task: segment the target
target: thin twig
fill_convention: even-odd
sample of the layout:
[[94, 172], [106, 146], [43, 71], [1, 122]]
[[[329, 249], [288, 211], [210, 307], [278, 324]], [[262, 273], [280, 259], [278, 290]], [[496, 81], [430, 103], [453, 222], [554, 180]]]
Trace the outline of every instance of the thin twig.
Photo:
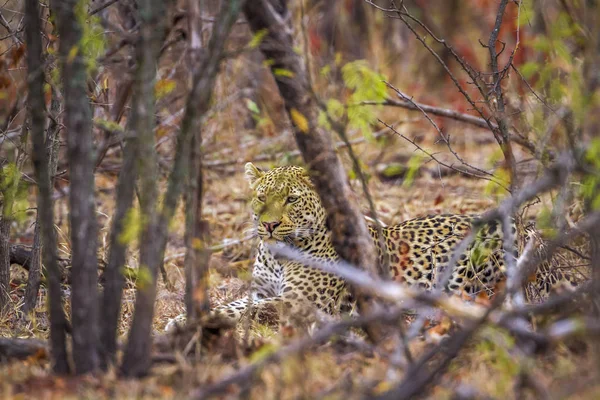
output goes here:
[[[373, 101], [363, 101], [358, 105], [378, 105], [398, 107], [414, 111], [420, 111], [420, 109], [430, 114], [451, 119], [469, 124], [478, 127], [486, 129], [490, 129], [490, 123], [495, 128], [498, 126], [490, 120], [458, 112], [459, 111], [434, 106], [414, 101], [411, 102], [402, 100], [387, 99], [383, 102]], [[517, 134], [511, 133], [510, 140], [527, 149], [531, 154], [535, 155], [538, 151], [536, 145], [523, 136]], [[548, 152], [549, 160], [552, 161], [555, 155], [551, 152]]]
[[250, 364], [214, 384], [205, 387], [194, 392], [190, 397], [196, 399], [204, 399], [212, 397], [224, 392], [232, 385], [239, 385], [243, 387], [249, 385], [256, 376], [266, 365], [274, 363], [294, 355], [303, 353], [306, 350], [324, 343], [333, 336], [341, 334], [353, 327], [363, 327], [375, 322], [391, 324], [396, 322], [403, 314], [403, 309], [397, 309], [392, 311], [380, 311], [367, 316], [362, 317], [352, 320], [346, 320], [328, 325], [314, 333], [312, 336], [304, 337], [295, 341], [258, 361]]
[[112, 5], [116, 3], [121, 0], [108, 0], [108, 1], [101, 5], [91, 10], [89, 13], [90, 16], [94, 15], [102, 11]]
[[499, 54], [496, 50], [496, 45], [501, 26], [508, 0], [501, 0], [498, 7], [495, 24], [489, 39], [487, 47], [490, 54], [490, 61], [493, 78], [491, 93], [492, 92], [494, 96], [494, 102], [487, 102], [491, 109], [494, 110], [494, 114], [498, 127], [498, 131], [502, 139], [500, 145], [510, 172], [511, 180], [510, 179], [511, 190], [518, 186], [516, 171], [516, 162], [510, 142], [510, 136], [505, 112], [504, 97], [501, 84], [511, 63], [518, 46], [518, 41], [519, 29], [517, 26], [517, 42], [508, 62], [504, 69], [499, 72], [498, 62]]
[[400, 91], [395, 87], [388, 82], [385, 82], [388, 87], [395, 91], [400, 98], [413, 104], [425, 117], [429, 122], [437, 131], [441, 139], [446, 145], [448, 149], [460, 163], [467, 167], [471, 168], [477, 171], [482, 174], [486, 175], [493, 176], [493, 174], [476, 167], [464, 161], [464, 159], [456, 153], [456, 152], [451, 146], [449, 136], [450, 135], [444, 134], [432, 118], [428, 114], [424, 109], [420, 107], [410, 98]]
[[448, 164], [436, 157], [436, 155], [428, 151], [413, 140], [399, 132], [392, 126], [380, 119], [377, 120], [397, 135], [410, 143], [432, 160], [438, 164], [449, 169], [465, 175], [480, 179], [487, 180], [493, 182], [508, 191], [508, 188], [494, 177], [483, 176], [466, 169], [460, 169], [451, 164]]
[[[276, 160], [284, 157], [299, 157], [303, 154], [298, 150], [287, 152], [281, 152], [273, 154], [265, 154], [257, 156], [250, 160], [246, 158], [240, 158], [232, 160], [211, 160], [203, 161], [203, 167], [210, 168], [217, 168], [232, 165], [243, 164], [249, 161], [254, 162], [259, 162]], [[371, 135], [376, 139], [388, 134], [388, 128], [384, 128]], [[351, 145], [364, 143], [368, 140], [364, 137], [360, 137], [347, 141]], [[337, 150], [347, 147], [347, 143], [343, 141], [335, 142], [334, 149]], [[405, 121], [399, 121], [395, 124], [401, 124]]]

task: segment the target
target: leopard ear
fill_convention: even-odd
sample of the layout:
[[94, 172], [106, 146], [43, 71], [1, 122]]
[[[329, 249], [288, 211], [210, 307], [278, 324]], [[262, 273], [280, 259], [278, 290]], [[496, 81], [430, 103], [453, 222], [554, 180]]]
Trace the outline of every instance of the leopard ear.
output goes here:
[[303, 167], [302, 170], [302, 172], [303, 176], [310, 179], [310, 175], [308, 169]]
[[245, 174], [247, 181], [248, 181], [251, 188], [254, 188], [257, 182], [264, 174], [264, 172], [257, 168], [253, 163], [249, 162], [245, 164]]
[[306, 168], [302, 167], [301, 175], [310, 186], [314, 185], [313, 184], [309, 171]]

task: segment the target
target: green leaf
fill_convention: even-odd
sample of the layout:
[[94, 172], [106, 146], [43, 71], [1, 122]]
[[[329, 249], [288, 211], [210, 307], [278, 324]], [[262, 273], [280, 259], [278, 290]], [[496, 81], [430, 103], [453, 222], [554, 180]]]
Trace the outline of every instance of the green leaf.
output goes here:
[[557, 41], [553, 41], [553, 50], [556, 52], [557, 56], [568, 64], [572, 64], [573, 63], [573, 59], [570, 51], [565, 42], [556, 40]]
[[484, 242], [480, 241], [476, 241], [473, 246], [470, 252], [469, 259], [472, 266], [475, 267], [484, 264], [489, 256], [492, 252], [492, 250], [486, 247]]
[[318, 126], [324, 128], [328, 130], [331, 130], [331, 126], [326, 112], [322, 110], [319, 110], [318, 119]]
[[133, 268], [129, 266], [124, 265], [120, 270], [121, 274], [125, 277], [125, 279], [134, 281], [137, 280], [138, 272], [138, 270]]
[[251, 363], [255, 363], [260, 361], [264, 359], [275, 352], [277, 350], [277, 346], [268, 343], [259, 348], [259, 349], [250, 355], [249, 360]]
[[349, 127], [355, 129], [359, 130], [366, 136], [370, 138], [371, 136], [371, 126], [377, 122], [377, 117], [372, 108], [373, 107], [357, 106], [353, 106], [348, 108], [348, 123]]
[[171, 79], [161, 79], [156, 82], [155, 87], [155, 96], [157, 100], [163, 98], [172, 92], [176, 87], [176, 81]]
[[387, 165], [386, 165], [384, 169], [381, 171], [381, 175], [382, 175], [387, 178], [399, 178], [403, 176], [407, 173], [408, 169], [404, 164], [400, 163], [391, 163]]
[[265, 37], [268, 33], [268, 29], [261, 29], [254, 34], [250, 41], [248, 45], [251, 49], [254, 49], [258, 47], [262, 42]]
[[505, 189], [500, 184], [505, 185], [503, 186], [508, 186], [510, 182], [510, 176], [509, 171], [505, 168], [500, 168], [495, 171], [494, 175], [495, 181], [489, 181], [485, 187], [483, 192], [487, 195], [499, 195], [503, 193]]
[[538, 87], [543, 88], [552, 78], [553, 67], [552, 67], [547, 64], [544, 67], [539, 70], [539, 75], [537, 85]]
[[360, 160], [359, 161], [359, 167], [360, 171], [358, 171], [354, 168], [350, 169], [348, 173], [348, 177], [350, 180], [359, 179], [360, 175], [359, 176], [359, 172], [362, 172], [362, 174], [366, 182], [370, 181], [371, 175], [368, 171], [368, 167], [365, 163]]
[[600, 194], [599, 194], [597, 195], [596, 195], [592, 202], [591, 206], [594, 211], [598, 211], [596, 210], [600, 209]]
[[518, 24], [521, 28], [522, 27], [526, 25], [531, 24], [535, 16], [535, 13], [532, 5], [529, 1], [527, 5], [527, 3], [523, 1], [521, 4], [521, 9], [519, 15]]
[[557, 233], [556, 229], [552, 226], [552, 211], [547, 207], [543, 207], [538, 214], [536, 218], [536, 228], [540, 230], [547, 238], [554, 238]]
[[143, 265], [140, 265], [138, 269], [137, 274], [136, 286], [139, 290], [143, 290], [153, 283], [153, 278], [152, 274], [150, 270], [147, 266]]
[[139, 237], [141, 232], [142, 226], [142, 218], [140, 214], [139, 209], [133, 207], [128, 210], [124, 219], [123, 225], [123, 229], [118, 238], [119, 242], [122, 244], [130, 244]]
[[405, 187], [410, 187], [413, 183], [417, 173], [426, 159], [422, 155], [418, 153], [414, 153], [414, 155], [410, 158], [408, 162], [408, 166], [402, 186]]
[[0, 191], [3, 193], [8, 189], [14, 186], [17, 181], [18, 183], [19, 177], [19, 172], [18, 168], [16, 164], [11, 162], [7, 164], [2, 168], [0, 176]]
[[125, 131], [123, 127], [117, 123], [117, 122], [105, 119], [99, 118], [94, 118], [94, 123], [102, 128], [112, 132], [121, 132], [121, 133]]
[[7, 164], [0, 169], [0, 192], [3, 197], [2, 202], [2, 214], [5, 218], [19, 222], [23, 222], [26, 216], [25, 212], [28, 208], [27, 193], [27, 185], [21, 181], [21, 174], [18, 167], [15, 163], [12, 162]]
[[597, 180], [594, 176], [590, 175], [583, 177], [582, 183], [580, 188], [580, 192], [583, 198], [587, 199], [591, 198], [594, 194], [594, 193], [596, 186]]
[[550, 100], [556, 103], [560, 101], [563, 97], [565, 93], [562, 83], [558, 80], [552, 80], [550, 83], [549, 94]]
[[540, 67], [538, 63], [533, 61], [529, 61], [524, 64], [524, 65], [520, 67], [520, 71], [524, 78], [526, 79], [530, 79], [535, 73], [539, 71]]
[[348, 172], [348, 179], [351, 180], [357, 179], [357, 175], [354, 169], [350, 169]]
[[352, 96], [353, 102], [367, 101], [383, 101], [387, 96], [387, 87], [385, 83], [386, 79], [383, 75], [376, 72], [369, 67], [367, 61], [363, 60], [357, 60], [346, 64], [342, 69], [342, 77], [347, 88], [355, 90]]
[[95, 69], [97, 60], [100, 56], [104, 54], [106, 45], [104, 30], [99, 16], [90, 16], [88, 13], [89, 0], [81, 0], [76, 4], [75, 11], [76, 18], [83, 30], [81, 39], [79, 45], [80, 49], [85, 61], [88, 73]]
[[246, 99], [246, 107], [254, 114], [260, 114], [260, 111], [256, 103], [250, 99]]
[[325, 65], [320, 71], [320, 75], [323, 77], [327, 77], [330, 75], [331, 71], [331, 66], [329, 65]]
[[327, 112], [332, 119], [336, 120], [340, 120], [343, 116], [345, 112], [345, 108], [343, 104], [339, 101], [333, 98], [328, 100], [326, 105], [327, 111]]
[[364, 106], [359, 103], [367, 101], [383, 102], [387, 96], [387, 87], [385, 82], [386, 78], [380, 74], [371, 69], [365, 60], [358, 60], [345, 64], [342, 68], [342, 77], [347, 88], [353, 91], [348, 108], [348, 119], [349, 127], [360, 130], [363, 134], [369, 137], [371, 133], [371, 126], [377, 122], [377, 118], [374, 110], [381, 108], [374, 106]]
[[552, 49], [552, 45], [550, 41], [547, 37], [543, 36], [537, 36], [531, 43], [532, 47], [536, 50], [538, 51], [547, 53], [548, 52]]
[[585, 157], [586, 161], [593, 164], [594, 166], [599, 167], [600, 167], [600, 138], [596, 138], [591, 141], [591, 142], [586, 152]]
[[572, 71], [568, 81], [569, 86], [568, 89], [569, 93], [573, 112], [574, 122], [579, 125], [584, 123], [588, 113], [590, 104], [589, 99], [584, 93], [584, 82], [580, 71]]
[[478, 360], [491, 368], [491, 372], [495, 378], [490, 384], [491, 392], [494, 398], [506, 398], [512, 392], [514, 381], [521, 371], [522, 367], [512, 354], [512, 350], [515, 345], [514, 339], [504, 332], [499, 329], [491, 327], [484, 327], [480, 335], [484, 338], [477, 344], [475, 349], [478, 356]]
[[287, 69], [281, 68], [276, 68], [274, 69], [273, 70], [273, 74], [277, 76], [288, 77], [292, 78], [293, 77], [295, 76], [294, 72]]

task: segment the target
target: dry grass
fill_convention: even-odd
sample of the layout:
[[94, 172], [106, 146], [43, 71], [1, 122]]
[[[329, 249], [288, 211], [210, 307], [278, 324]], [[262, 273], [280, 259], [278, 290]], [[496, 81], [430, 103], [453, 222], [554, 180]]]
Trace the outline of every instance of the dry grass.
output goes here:
[[[67, 396], [102, 398], [177, 398], [189, 394], [191, 389], [215, 381], [235, 370], [236, 365], [256, 360], [290, 339], [261, 326], [253, 326], [254, 349], [235, 364], [221, 357], [218, 350], [205, 355], [197, 368], [182, 360], [175, 365], [155, 367], [150, 377], [140, 381], [119, 382], [112, 374], [97, 378], [50, 378], [46, 357], [3, 366], [0, 370], [2, 397], [25, 396]], [[346, 397], [357, 398], [367, 387], [383, 392], [403, 377], [403, 367], [390, 368], [390, 360], [385, 352], [380, 350], [374, 352], [349, 348], [334, 341], [318, 349], [266, 368], [252, 389], [251, 398]], [[590, 378], [579, 374], [582, 366], [590, 363], [587, 352], [578, 354], [561, 345], [548, 357], [540, 357], [523, 362], [518, 356], [516, 347], [502, 332], [483, 330], [454, 362], [441, 384], [432, 394], [436, 398], [450, 398], [457, 388], [501, 398], [514, 397], [514, 385], [521, 370], [528, 367], [547, 388], [559, 388], [576, 377], [584, 398], [591, 398], [599, 391], [582, 385]], [[399, 183], [384, 183], [374, 176], [368, 184], [377, 206], [378, 217], [387, 224], [430, 213], [450, 212], [463, 213], [479, 213], [494, 206], [498, 199], [494, 196], [484, 194], [487, 182], [455, 176], [438, 178], [424, 173], [409, 187]], [[215, 171], [207, 171], [208, 189], [205, 196], [204, 216], [210, 223], [213, 246], [230, 239], [240, 239], [248, 227], [249, 213], [247, 204], [250, 194], [239, 165], [235, 174], [221, 174]], [[216, 252], [211, 259], [211, 302], [218, 305], [243, 294], [251, 265], [254, 240], [247, 240]], [[153, 328], [156, 333], [161, 332], [169, 319], [184, 311], [183, 298], [183, 217], [181, 209], [173, 223], [166, 258], [166, 266], [172, 290], [159, 281]], [[46, 293], [43, 289], [33, 321], [22, 323], [13, 312], [1, 318], [0, 336], [47, 337], [47, 320], [44, 307]], [[123, 299], [123, 311], [118, 333], [124, 342], [132, 317], [135, 292], [133, 282], [128, 282]], [[101, 255], [105, 254], [106, 236], [108, 232], [112, 193], [101, 193], [99, 197], [99, 220], [101, 224]], [[380, 157], [381, 149], [371, 143], [359, 146], [363, 160], [372, 161], [374, 156]], [[412, 343], [412, 349], [417, 355], [426, 346], [425, 342]], [[366, 214], [368, 208], [357, 184], [355, 190]], [[132, 252], [128, 260], [129, 267], [136, 267], [136, 254]], [[14, 274], [15, 281], [23, 281], [25, 275], [17, 269]], [[105, 182], [98, 178], [99, 188], [115, 179], [107, 176]], [[64, 218], [61, 238], [69, 237]], [[16, 301], [21, 291], [19, 286], [12, 295]], [[230, 395], [237, 398], [238, 393], [234, 390]], [[61, 244], [68, 250], [68, 241]], [[58, 208], [65, 206], [62, 198]], [[528, 213], [536, 213], [533, 207]]]
[[[262, 60], [244, 56], [226, 61], [215, 90], [215, 109], [203, 127], [203, 150], [207, 161], [233, 161], [224, 167], [207, 169], [203, 216], [210, 224], [212, 245], [217, 246], [231, 239], [242, 239], [250, 226], [248, 201], [250, 192], [242, 173], [243, 162], [268, 154], [290, 153], [296, 148], [271, 77], [263, 70], [258, 71], [264, 79], [253, 90], [257, 94], [253, 98], [261, 111], [256, 126], [249, 128], [247, 105], [241, 91], [258, 76], [256, 67]], [[257, 340], [251, 349], [238, 349], [239, 359], [231, 362], [217, 349], [204, 355], [200, 363], [194, 367], [182, 358], [174, 365], [161, 365], [154, 368], [150, 377], [137, 381], [118, 381], [113, 371], [101, 377], [57, 378], [50, 374], [47, 356], [0, 366], [0, 398], [186, 398], [192, 389], [217, 381], [242, 365], [264, 356], [291, 339], [260, 326], [253, 326], [253, 335]], [[451, 398], [458, 388], [496, 398], [515, 398], [514, 386], [521, 371], [529, 371], [554, 398], [566, 398], [568, 393], [580, 393], [570, 398], [599, 398], [600, 388], [592, 379], [592, 361], [586, 343], [576, 342], [558, 346], [546, 354], [522, 360], [514, 343], [501, 332], [486, 328], [477, 335], [452, 363], [451, 369], [431, 395], [435, 398]], [[359, 398], [367, 388], [382, 392], [399, 382], [405, 371], [403, 366], [390, 367], [391, 344], [376, 351], [333, 341], [317, 349], [266, 368], [251, 390], [249, 398], [283, 399], [300, 398]], [[412, 145], [390, 134], [381, 142], [366, 141], [354, 147], [371, 176], [369, 187], [377, 208], [377, 217], [388, 225], [430, 213], [480, 213], [496, 205], [503, 192], [490, 192], [489, 182], [454, 175], [438, 176], [436, 165], [430, 161], [411, 186], [403, 185], [401, 181], [381, 182], [376, 175], [378, 165], [397, 160], [404, 163], [417, 152]], [[211, 261], [211, 303], [220, 304], [242, 295], [249, 277], [255, 241], [245, 240], [238, 244], [225, 246], [213, 254]], [[159, 334], [169, 319], [183, 312], [183, 244], [184, 222], [182, 206], [173, 221], [165, 259], [170, 285], [159, 281], [153, 328]], [[186, 65], [180, 62], [181, 48], [168, 50], [159, 71], [160, 77], [170, 76], [178, 82], [176, 90], [158, 102], [157, 112], [163, 125], [156, 132], [159, 154], [169, 163], [186, 87]], [[36, 309], [28, 321], [21, 320], [17, 311], [27, 274], [15, 266], [13, 272], [15, 308], [0, 317], [0, 337], [48, 337], [48, 321], [45, 308], [47, 292], [42, 288]], [[467, 129], [460, 124], [444, 120], [443, 128], [452, 138], [453, 147], [466, 161], [484, 169], [493, 170], [499, 162], [498, 149], [489, 132]], [[96, 176], [98, 221], [100, 225], [99, 258], [106, 259], [110, 221], [113, 212], [116, 176], [111, 166], [120, 164], [119, 149], [110, 151]], [[390, 123], [403, 122], [398, 129], [449, 163], [459, 164], [446, 147], [435, 144], [438, 135], [420, 115], [396, 109], [378, 111], [380, 118]], [[444, 99], [439, 93], [426, 93], [428, 76], [408, 73], [423, 66], [409, 57], [405, 61], [378, 66], [400, 90], [408, 87], [416, 99]], [[134, 310], [135, 284], [129, 280], [124, 291], [119, 336], [124, 343]], [[68, 204], [66, 196], [58, 199], [56, 206], [60, 250], [69, 255]], [[22, 242], [31, 243], [33, 212], [29, 212], [27, 221], [14, 228], [13, 237]], [[316, 79], [316, 91], [343, 98], [344, 94], [337, 83]], [[582, 261], [570, 253], [561, 253], [560, 266], [577, 265]], [[527, 210], [527, 216], [534, 219], [542, 206], [550, 204], [551, 195]], [[120, 71], [114, 72], [107, 68], [105, 75], [112, 90], [120, 81]], [[298, 158], [289, 159], [284, 155], [272, 162], [257, 163], [266, 168], [288, 162], [301, 163]], [[364, 212], [368, 214], [367, 203], [358, 183], [353, 181], [353, 186]], [[411, 344], [411, 350], [418, 355], [429, 344], [419, 341]], [[387, 51], [379, 40], [373, 43], [372, 53], [382, 55]], [[137, 253], [131, 250], [127, 263], [130, 268], [137, 268]], [[524, 172], [535, 171], [537, 165], [524, 161], [520, 166]], [[236, 398], [240, 393], [236, 388], [225, 397]], [[517, 158], [522, 161], [529, 157], [517, 150]], [[236, 32], [234, 41], [245, 37], [245, 32]], [[350, 165], [343, 149], [339, 151], [346, 165]], [[527, 173], [524, 178], [529, 182], [535, 174]], [[359, 133], [351, 132], [351, 139], [359, 137]], [[32, 192], [30, 204], [36, 203]]]
[[[175, 365], [155, 367], [150, 378], [139, 381], [117, 381], [112, 374], [98, 378], [55, 378], [50, 376], [46, 357], [0, 367], [0, 392], [7, 398], [15, 396], [119, 398], [184, 398], [191, 390], [224, 377], [238, 366], [263, 356], [289, 339], [261, 326], [253, 326], [252, 333], [257, 340], [253, 352], [237, 351], [243, 356], [235, 362], [222, 358], [218, 350], [204, 355], [200, 366], [194, 367], [182, 359]], [[210, 224], [212, 246], [219, 246], [232, 239], [243, 239], [251, 226], [248, 202], [251, 193], [243, 177], [241, 161], [252, 160], [259, 155], [295, 150], [289, 130], [275, 137], [267, 135], [269, 126], [252, 130], [243, 129], [240, 121], [229, 117], [241, 113], [239, 104], [231, 104], [206, 123], [207, 140], [206, 160], [240, 160], [222, 169], [205, 170], [206, 183], [203, 216]], [[354, 147], [370, 173], [369, 190], [375, 201], [378, 217], [387, 225], [430, 213], [481, 213], [497, 204], [503, 192], [489, 192], [489, 182], [455, 175], [440, 176], [434, 163], [428, 162], [412, 185], [403, 185], [402, 180], [382, 182], [376, 175], [377, 165], [396, 160], [405, 162], [416, 152], [411, 144], [389, 135], [383, 143], [364, 142]], [[334, 342], [265, 369], [251, 392], [251, 398], [343, 397], [358, 398], [367, 387], [383, 392], [403, 377], [403, 367], [391, 368], [386, 352], [353, 350]], [[498, 345], [490, 349], [495, 340], [481, 334], [462, 352], [441, 384], [432, 394], [436, 398], [450, 398], [456, 388], [461, 387], [495, 397], [510, 398], [514, 396], [513, 386], [520, 368], [532, 368], [550, 388], [575, 379], [587, 391], [593, 390], [582, 384], [587, 378], [578, 374], [582, 367], [590, 363], [587, 353], [580, 354], [561, 348], [554, 352], [551, 359], [535, 359], [533, 367], [522, 363], [514, 355], [515, 345]], [[153, 328], [155, 333], [160, 333], [169, 319], [184, 311], [183, 241], [184, 223], [182, 204], [172, 224], [164, 263], [171, 285], [159, 281]], [[211, 301], [214, 306], [243, 295], [250, 274], [255, 240], [244, 240], [237, 244], [224, 246], [213, 254], [211, 261]], [[466, 130], [460, 125], [448, 123], [456, 149], [469, 163], [490, 169], [497, 150], [486, 132]], [[43, 288], [33, 317], [28, 323], [20, 320], [15, 311], [0, 317], [0, 337], [48, 337], [48, 322], [45, 310], [46, 292]], [[98, 221], [100, 225], [99, 258], [106, 259], [116, 176], [99, 172], [96, 180]], [[446, 148], [435, 144], [436, 138], [428, 127], [417, 122], [400, 125], [400, 131], [410, 137], [420, 137], [420, 143], [450, 162], [457, 162]], [[119, 336], [124, 343], [134, 312], [135, 284], [128, 280], [123, 299]], [[61, 250], [69, 254], [68, 207], [66, 196], [57, 201], [57, 223]], [[388, 120], [411, 120], [412, 116], [384, 110], [381, 115]], [[351, 181], [364, 212], [368, 214], [367, 203], [357, 181]], [[26, 223], [14, 233], [16, 237], [31, 237], [31, 225]], [[543, 197], [542, 202], [529, 208], [527, 216], [534, 217], [544, 203], [549, 204], [550, 198]], [[233, 88], [220, 81], [219, 98], [225, 98]], [[13, 282], [24, 282], [27, 274], [15, 267]], [[137, 253], [130, 251], [127, 267], [137, 268]], [[257, 163], [267, 169], [288, 161], [281, 160]], [[16, 304], [22, 295], [22, 284], [12, 292]], [[418, 355], [426, 343], [418, 341], [411, 346]], [[508, 354], [509, 363], [498, 366], [497, 358]], [[168, 141], [158, 150], [165, 156], [171, 149]], [[576, 263], [572, 255], [567, 254], [563, 264]], [[339, 150], [344, 162], [349, 166], [344, 150]], [[585, 392], [583, 398], [592, 398], [591, 393]], [[235, 398], [239, 393], [234, 390], [230, 395]]]

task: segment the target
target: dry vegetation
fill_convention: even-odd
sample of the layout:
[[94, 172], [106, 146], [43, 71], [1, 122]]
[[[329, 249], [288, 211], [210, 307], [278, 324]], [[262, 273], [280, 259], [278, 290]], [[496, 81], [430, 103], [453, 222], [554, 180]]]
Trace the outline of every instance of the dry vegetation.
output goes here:
[[[210, 305], [221, 304], [246, 293], [255, 249], [248, 203], [251, 193], [243, 177], [243, 163], [250, 160], [263, 167], [302, 163], [276, 87], [259, 54], [245, 46], [252, 37], [241, 17], [228, 42], [228, 53], [216, 83], [211, 110], [202, 123], [205, 188], [203, 217], [210, 227]], [[23, 361], [0, 364], [0, 398], [185, 398], [197, 394], [246, 365], [262, 360], [298, 338], [295, 333], [253, 324], [248, 340], [239, 341], [229, 333], [203, 352], [199, 362], [176, 353], [165, 362], [155, 364], [149, 377], [138, 380], [119, 380], [115, 371], [92, 377], [56, 377], [51, 374], [47, 353], [41, 352]], [[491, 324], [479, 330], [456, 357], [429, 396], [433, 398], [596, 398], [600, 396], [592, 338], [571, 337], [535, 354], [528, 354], [513, 336]], [[413, 144], [376, 122], [376, 139], [352, 128], [348, 135], [368, 177], [368, 186], [375, 203], [377, 215], [372, 215], [358, 179], [351, 173], [349, 178], [363, 213], [389, 224], [432, 213], [480, 214], [498, 205], [507, 192], [493, 183], [451, 171], [421, 153]], [[393, 22], [362, 2], [347, 2], [336, 18], [340, 31], [358, 29], [338, 44], [340, 56], [319, 54], [319, 19], [324, 17], [317, 1], [305, 1], [315, 90], [324, 98], [348, 99], [349, 91], [339, 76], [341, 65], [354, 58], [368, 58], [370, 67], [387, 77], [389, 82], [419, 101], [468, 113], [470, 109], [417, 41], [405, 29], [388, 30]], [[368, 393], [381, 394], [394, 387], [411, 367], [395, 347], [395, 339], [374, 347], [356, 330], [267, 365], [249, 387], [230, 387], [223, 397], [272, 398], [361, 398]], [[172, 41], [159, 63], [157, 112], [156, 145], [162, 179], [157, 184], [164, 192], [167, 173], [173, 160], [175, 135], [181, 120], [191, 77], [186, 53], [187, 41], [179, 36], [187, 29], [182, 18], [176, 19], [167, 41]], [[170, 226], [165, 262], [168, 283], [159, 279], [153, 323], [153, 333], [160, 336], [169, 319], [185, 311], [184, 292], [185, 220], [184, 207], [181, 203]], [[465, 12], [453, 17], [434, 12], [425, 19], [453, 32], [443, 32], [484, 69], [487, 64], [487, 52], [476, 41], [487, 36], [496, 13], [496, 2], [478, 1], [476, 6], [455, 2]], [[433, 118], [451, 139], [452, 149], [468, 164], [492, 172], [494, 180], [507, 178], [498, 171], [506, 167], [497, 142], [489, 131], [449, 119]], [[11, 269], [11, 308], [0, 316], [0, 337], [48, 339], [47, 288], [43, 283], [34, 312], [26, 319], [20, 312], [28, 272], [14, 264]], [[422, 113], [387, 106], [375, 109], [376, 116], [447, 164], [461, 165]], [[117, 177], [122, 157], [121, 147], [112, 146], [96, 170], [96, 210], [99, 227], [99, 264], [102, 269], [107, 259]], [[94, 79], [94, 118], [107, 120], [109, 113], [103, 102], [112, 103], [132, 52], [124, 51], [103, 61]], [[59, 255], [68, 258], [71, 252], [69, 236], [68, 176], [64, 152], [61, 148], [55, 192]], [[127, 254], [126, 276], [118, 336], [123, 344], [133, 318], [138, 257], [136, 239]], [[23, 208], [11, 228], [11, 243], [33, 244], [36, 190], [31, 184]], [[582, 238], [552, 259], [556, 267], [575, 269], [588, 278], [589, 246]], [[538, 100], [515, 78], [505, 84], [505, 102], [534, 120]], [[523, 188], [536, 179], [543, 167], [528, 150], [513, 145], [518, 175]], [[540, 213], [553, 207], [560, 196], [560, 190], [542, 195], [522, 210], [523, 227], [539, 219]], [[441, 323], [410, 344], [410, 352], [417, 358], [452, 329]], [[350, 4], [368, 11], [364, 22], [370, 27], [368, 40], [358, 46], [348, 43], [361, 34]], [[574, 196], [563, 209], [570, 227], [584, 214], [584, 199]], [[6, 136], [24, 121], [18, 116], [3, 133], [2, 158], [12, 159], [18, 145]], [[542, 328], [574, 309], [589, 307], [581, 302], [533, 321]], [[7, 0], [0, 9], [5, 18], [21, 7], [20, 0]], [[293, 7], [298, 44], [303, 44], [300, 6]], [[503, 39], [514, 46], [511, 17], [516, 18], [516, 5], [503, 32]], [[123, 23], [116, 8], [108, 7], [102, 17], [113, 24]], [[10, 79], [22, 85], [25, 66], [11, 66]], [[338, 152], [348, 172], [353, 168], [345, 147], [339, 145]], [[119, 34], [106, 33], [107, 50], [119, 45]], [[0, 41], [0, 53], [6, 56], [14, 44], [8, 39]], [[206, 21], [214, 17], [217, 2], [207, 1]], [[414, 12], [425, 13], [435, 2], [423, 1]], [[97, 124], [94, 135], [99, 144], [106, 133]], [[20, 26], [17, 12], [9, 21], [14, 30]], [[24, 177], [33, 176], [33, 167], [25, 162]], [[205, 22], [204, 37], [208, 38], [211, 23]], [[549, 10], [546, 19], [551, 21], [557, 14]], [[559, 134], [553, 135], [557, 145], [564, 138]], [[534, 58], [531, 46], [522, 51]], [[330, 71], [327, 77], [321, 73], [325, 65]]]
[[[522, 361], [513, 339], [500, 330], [489, 328], [480, 332], [455, 360], [440, 385], [431, 395], [436, 398], [451, 398], [458, 393], [467, 396], [513, 397], [520, 371], [535, 371], [531, 379], [547, 393], [553, 393], [553, 398], [565, 398], [572, 392], [580, 393], [577, 398], [596, 398], [600, 390], [594, 383], [593, 360], [584, 343], [560, 344], [550, 353]], [[2, 367], [0, 374], [3, 378], [2, 389], [6, 395], [47, 396], [68, 394], [88, 397], [110, 397], [175, 398], [188, 395], [193, 388], [215, 382], [233, 372], [237, 367], [264, 357], [291, 339], [282, 337], [267, 326], [254, 326], [252, 331], [255, 342], [249, 347], [242, 346], [235, 350], [234, 362], [231, 357], [231, 342], [206, 353], [201, 369], [193, 368], [181, 358], [173, 365], [159, 365], [152, 370], [152, 376], [139, 382], [120, 381], [110, 374], [102, 378], [56, 378], [49, 376], [47, 360], [42, 357]], [[391, 345], [375, 350], [358, 335], [319, 347], [268, 367], [261, 373], [261, 383], [252, 387], [252, 398], [339, 398], [353, 392], [360, 398], [360, 391], [375, 386], [377, 392], [385, 392], [403, 375], [403, 366], [390, 369], [390, 365], [399, 360], [389, 359], [394, 350]], [[241, 165], [236, 164], [237, 173], [207, 172], [208, 185], [205, 217], [211, 225], [212, 246], [217, 248], [211, 260], [211, 304], [220, 304], [245, 294], [252, 264], [255, 239], [245, 239], [250, 217], [247, 204], [250, 193], [243, 176]], [[410, 186], [402, 186], [401, 182], [383, 182], [374, 176], [369, 185], [377, 206], [378, 218], [388, 225], [413, 217], [439, 212], [482, 213], [497, 204], [496, 196], [485, 194], [486, 182], [458, 176], [439, 177], [425, 172]], [[183, 296], [185, 282], [182, 269], [183, 257], [183, 214], [181, 209], [172, 227], [165, 264], [172, 287], [168, 288], [160, 280], [153, 327], [160, 334], [169, 319], [185, 311]], [[5, 317], [2, 326], [2, 336], [47, 337], [47, 328], [44, 291], [42, 288], [34, 320], [23, 324], [11, 313]], [[129, 281], [125, 290], [122, 318], [119, 331], [122, 341], [131, 321], [135, 284]], [[356, 147], [365, 163], [382, 162], [382, 148], [376, 144], [366, 143]], [[412, 150], [400, 140], [394, 140], [395, 146], [386, 147], [389, 158]], [[428, 335], [410, 347], [416, 357], [432, 342]], [[98, 210], [110, 216], [111, 199], [101, 195]], [[560, 265], [571, 267], [582, 261], [576, 257], [570, 257]], [[486, 151], [493, 152], [494, 143], [478, 147], [483, 160]], [[456, 134], [470, 139], [481, 133], [462, 130]], [[15, 266], [13, 282], [23, 282], [23, 273]], [[102, 216], [102, 235], [108, 230], [109, 218]], [[15, 287], [13, 298], [18, 301], [23, 292]], [[433, 150], [437, 147], [425, 137], [422, 142]], [[136, 267], [136, 257], [128, 258], [128, 267]], [[534, 216], [540, 205], [529, 208], [529, 214]], [[368, 206], [362, 201], [362, 210], [368, 215]], [[360, 193], [360, 186], [355, 182], [355, 193]], [[61, 241], [63, 247], [68, 250], [68, 242]], [[411, 125], [406, 125], [405, 130], [411, 133]], [[236, 141], [230, 130], [229, 140]], [[228, 244], [236, 239], [242, 243]], [[244, 154], [240, 147], [235, 153]], [[230, 394], [237, 398], [236, 390]]]

